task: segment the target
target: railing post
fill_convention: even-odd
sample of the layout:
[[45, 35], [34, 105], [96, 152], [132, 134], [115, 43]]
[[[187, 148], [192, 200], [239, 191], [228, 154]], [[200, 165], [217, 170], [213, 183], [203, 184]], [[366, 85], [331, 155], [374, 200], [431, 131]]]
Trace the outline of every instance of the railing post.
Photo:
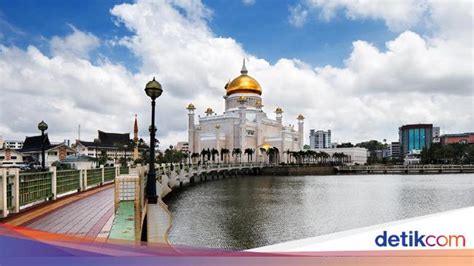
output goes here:
[[2, 189], [2, 198], [1, 196], [2, 204], [2, 217], [6, 217], [8, 214], [8, 208], [7, 199], [8, 201], [7, 194], [7, 184], [8, 180], [7, 171], [6, 169], [0, 169], [0, 174], [2, 177], [2, 185], [1, 183]]
[[20, 188], [19, 169], [13, 169], [14, 175], [15, 175], [14, 180], [14, 188], [12, 192], [13, 192], [14, 197], [13, 201], [14, 207], [15, 212], [18, 213], [20, 210], [20, 194], [19, 196]]
[[100, 165], [101, 171], [101, 185], [103, 185], [105, 180], [105, 172], [104, 165]]
[[87, 180], [87, 169], [83, 169], [82, 172], [83, 170], [83, 176], [84, 190], [87, 190], [87, 185], [88, 187]]
[[83, 171], [82, 169], [78, 169], [79, 171], [79, 191], [82, 191], [83, 189]]
[[57, 198], [57, 170], [56, 166], [50, 166], [49, 169], [50, 173], [51, 171], [52, 173], [51, 179], [52, 177], [51, 183], [51, 187], [53, 196], [53, 200], [56, 200]]

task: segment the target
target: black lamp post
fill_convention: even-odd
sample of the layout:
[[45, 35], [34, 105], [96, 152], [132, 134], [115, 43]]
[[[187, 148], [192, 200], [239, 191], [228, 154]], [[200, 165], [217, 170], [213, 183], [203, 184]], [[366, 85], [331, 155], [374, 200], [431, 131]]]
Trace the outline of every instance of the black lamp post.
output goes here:
[[146, 189], [146, 198], [148, 199], [148, 203], [152, 204], [156, 204], [158, 197], [156, 191], [156, 182], [155, 159], [155, 135], [156, 131], [155, 122], [155, 101], [162, 93], [162, 85], [153, 78], [153, 80], [147, 83], [145, 89], [146, 94], [152, 99], [151, 106], [152, 104], [152, 111], [150, 131], [150, 149], [149, 166], [149, 170], [147, 178]]
[[42, 170], [45, 170], [45, 143], [44, 132], [48, 129], [48, 125], [43, 121], [42, 121], [38, 124], [38, 128], [41, 132], [42, 141], [41, 139], [42, 158]]

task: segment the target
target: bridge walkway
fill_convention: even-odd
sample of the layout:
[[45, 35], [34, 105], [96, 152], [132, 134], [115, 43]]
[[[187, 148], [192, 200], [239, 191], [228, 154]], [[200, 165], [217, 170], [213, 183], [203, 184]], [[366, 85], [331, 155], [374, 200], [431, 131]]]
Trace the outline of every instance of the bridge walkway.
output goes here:
[[112, 185], [108, 185], [93, 190], [82, 193], [44, 205], [27, 212], [18, 215], [6, 221], [6, 224], [21, 226], [40, 231], [54, 233], [63, 234], [77, 237], [96, 238], [107, 238], [114, 216], [114, 189]]

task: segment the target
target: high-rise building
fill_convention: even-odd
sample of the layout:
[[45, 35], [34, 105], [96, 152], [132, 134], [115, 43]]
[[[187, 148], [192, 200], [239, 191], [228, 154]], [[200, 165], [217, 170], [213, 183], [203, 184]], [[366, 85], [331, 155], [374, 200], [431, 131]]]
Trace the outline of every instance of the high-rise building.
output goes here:
[[435, 143], [440, 143], [441, 141], [441, 136], [440, 127], [433, 127], [433, 138], [432, 142]]
[[399, 128], [400, 155], [402, 157], [411, 154], [416, 154], [420, 152], [425, 148], [430, 148], [433, 138], [433, 124], [411, 124], [409, 125], [404, 125]]
[[398, 142], [391, 142], [390, 146], [390, 154], [391, 158], [396, 159], [400, 158], [400, 143]]
[[310, 130], [310, 148], [313, 149], [324, 149], [331, 148], [331, 130], [323, 131], [325, 130], [317, 130], [317, 131], [314, 129]]

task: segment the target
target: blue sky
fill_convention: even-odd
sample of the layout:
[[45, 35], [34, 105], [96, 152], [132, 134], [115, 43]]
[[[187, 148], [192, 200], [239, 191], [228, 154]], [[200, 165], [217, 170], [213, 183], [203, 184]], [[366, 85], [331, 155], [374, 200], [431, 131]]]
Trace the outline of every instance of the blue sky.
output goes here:
[[[209, 25], [216, 35], [224, 37], [231, 37], [243, 45], [245, 50], [274, 63], [281, 58], [297, 58], [316, 67], [325, 65], [342, 66], [343, 61], [352, 50], [352, 41], [357, 40], [366, 40], [383, 50], [386, 41], [392, 39], [397, 34], [387, 29], [383, 20], [352, 20], [340, 15], [328, 22], [313, 19], [314, 23], [307, 23], [301, 27], [296, 27], [290, 24], [287, 19], [289, 7], [293, 6], [295, 1], [279, 0], [264, 0], [256, 1], [253, 5], [247, 6], [240, 1], [216, 0], [208, 0], [203, 2], [213, 11], [212, 16], [208, 18]], [[40, 48], [45, 53], [49, 53], [46, 41], [54, 36], [63, 36], [71, 33], [71, 24], [80, 30], [89, 32], [104, 40], [110, 40], [131, 34], [123, 25], [117, 26], [109, 10], [116, 4], [134, 2], [121, 0], [70, 0], [66, 1], [56, 0], [26, 0], [10, 1], [2, 0], [0, 4], [1, 18], [20, 31], [16, 33], [7, 29], [1, 29], [10, 35], [3, 40], [3, 44], [11, 44], [21, 47], [25, 47], [32, 44]], [[136, 72], [138, 63], [130, 51], [122, 47], [100, 47], [94, 54], [101, 54], [116, 62], [121, 62], [131, 70]]]

